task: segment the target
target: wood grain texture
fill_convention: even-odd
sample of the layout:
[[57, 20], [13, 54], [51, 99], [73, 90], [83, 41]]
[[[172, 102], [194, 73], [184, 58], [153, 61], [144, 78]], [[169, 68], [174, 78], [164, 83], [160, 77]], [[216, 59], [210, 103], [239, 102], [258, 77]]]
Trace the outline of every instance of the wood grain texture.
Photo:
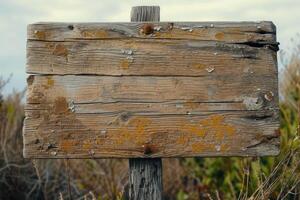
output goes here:
[[134, 6], [136, 7], [132, 7], [130, 15], [131, 20], [129, 21], [134, 22], [141, 22], [145, 21], [149, 22], [150, 21], [155, 22], [159, 22], [160, 20], [160, 7], [158, 6]]
[[[241, 76], [234, 79], [219, 77], [156, 77], [140, 76], [136, 77], [88, 76], [69, 75], [61, 76], [31, 76], [28, 81], [29, 85], [27, 96], [26, 117], [24, 129], [25, 135], [25, 156], [30, 157], [68, 157], [72, 158], [85, 157], [157, 157], [190, 156], [273, 155], [278, 152], [278, 140], [276, 131], [278, 126], [277, 93], [276, 84], [272, 77], [259, 77], [248, 80]], [[146, 153], [148, 147], [150, 152]], [[258, 84], [262, 88], [257, 88]]]
[[41, 23], [30, 25], [28, 29], [27, 58], [27, 72], [31, 74], [28, 78], [28, 85], [24, 131], [24, 156], [32, 158], [99, 158], [108, 157], [133, 158], [211, 156], [254, 156], [275, 155], [279, 152], [278, 117], [278, 86], [276, 29], [271, 22], [246, 22], [242, 23], [220, 22], [183, 22], [181, 23], [84, 23]]
[[130, 192], [130, 200], [163, 200], [163, 194], [162, 167], [162, 163], [161, 159], [157, 158], [153, 158], [151, 159], [130, 159], [129, 162], [130, 169], [129, 178], [131, 183]]
[[275, 70], [269, 70], [276, 65], [276, 53], [272, 49], [252, 47], [247, 45], [227, 44], [223, 44], [212, 42], [194, 42], [190, 40], [155, 40], [151, 39], [147, 40], [135, 39], [129, 40], [106, 40], [88, 41], [66, 42], [53, 42], [29, 41], [27, 45], [27, 72], [37, 74], [81, 74], [114, 75], [118, 76], [127, 75], [186, 76], [208, 76], [209, 69], [214, 70], [214, 75], [225, 74], [237, 75], [242, 71], [254, 72], [257, 74], [267, 74], [274, 75]]
[[139, 38], [146, 39], [190, 39], [202, 41], [217, 41], [229, 43], [257, 43], [262, 45], [269, 44], [276, 44], [276, 28], [272, 22], [263, 21], [261, 22], [142, 22], [120, 23], [37, 23], [28, 25], [27, 35], [29, 40], [50, 41], [67, 41], [88, 40], [111, 39]]

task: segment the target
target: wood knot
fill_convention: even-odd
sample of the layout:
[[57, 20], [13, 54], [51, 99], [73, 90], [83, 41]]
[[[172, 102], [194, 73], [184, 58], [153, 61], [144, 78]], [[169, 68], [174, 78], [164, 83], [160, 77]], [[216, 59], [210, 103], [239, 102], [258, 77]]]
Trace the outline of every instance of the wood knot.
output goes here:
[[120, 119], [125, 122], [126, 120], [127, 122], [130, 116], [130, 114], [128, 113], [123, 113], [120, 115]]
[[145, 24], [141, 27], [143, 28], [139, 31], [143, 34], [148, 35], [153, 33], [154, 32], [154, 28], [153, 24]]

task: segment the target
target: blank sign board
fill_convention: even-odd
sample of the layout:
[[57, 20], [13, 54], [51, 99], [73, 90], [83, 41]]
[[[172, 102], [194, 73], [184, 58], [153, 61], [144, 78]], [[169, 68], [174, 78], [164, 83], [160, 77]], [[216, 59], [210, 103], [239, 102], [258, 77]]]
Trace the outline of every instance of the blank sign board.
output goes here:
[[36, 23], [28, 26], [27, 59], [28, 86], [25, 111], [26, 115], [24, 127], [24, 156], [30, 158], [95, 158], [116, 157], [120, 158], [153, 157], [231, 156], [255, 156], [276, 155], [279, 151], [279, 133], [278, 85], [276, 29], [272, 22], [201, 22], [121, 23]]

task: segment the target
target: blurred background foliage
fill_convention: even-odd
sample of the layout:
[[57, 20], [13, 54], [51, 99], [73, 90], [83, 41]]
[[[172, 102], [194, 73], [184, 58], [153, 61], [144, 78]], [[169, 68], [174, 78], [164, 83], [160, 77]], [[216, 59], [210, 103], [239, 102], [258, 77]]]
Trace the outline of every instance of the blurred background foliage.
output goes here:
[[[300, 99], [300, 45], [294, 47], [291, 56], [281, 55], [283, 66], [280, 76], [279, 86], [280, 90], [280, 114], [281, 124], [279, 132], [281, 136], [281, 152], [279, 156], [275, 157], [251, 158], [201, 158], [163, 159], [164, 173], [164, 195], [166, 200], [171, 199], [185, 200], [190, 199], [234, 199], [247, 199], [251, 200], [258, 199], [287, 199], [300, 200], [300, 158], [299, 153], [300, 141], [299, 137]], [[1, 80], [0, 86], [0, 199], [43, 199], [47, 200], [58, 199], [122, 199], [123, 189], [128, 182], [128, 160], [106, 159], [64, 160], [30, 160], [22, 158], [22, 125], [24, 117], [24, 91], [20, 92], [16, 91], [5, 97], [1, 95], [7, 81]]]

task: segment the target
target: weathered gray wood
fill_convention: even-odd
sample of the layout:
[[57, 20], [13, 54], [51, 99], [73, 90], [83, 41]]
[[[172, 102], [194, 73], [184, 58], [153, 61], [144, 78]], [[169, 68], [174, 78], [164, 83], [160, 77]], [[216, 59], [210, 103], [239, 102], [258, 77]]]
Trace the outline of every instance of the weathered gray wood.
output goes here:
[[[129, 185], [130, 183], [129, 192], [129, 196], [130, 200], [162, 200], [163, 198], [162, 166], [162, 162], [161, 158], [149, 159], [145, 158], [143, 159], [139, 159], [129, 158]], [[154, 6], [141, 6], [137, 7], [133, 7], [131, 11], [131, 22], [140, 21], [160, 21], [160, 7]], [[143, 153], [147, 155], [152, 153], [155, 151], [155, 147], [147, 143], [142, 144], [143, 149]], [[147, 34], [147, 28], [145, 27], [143, 32]], [[143, 127], [145, 123], [139, 128], [146, 129]], [[159, 134], [156, 131], [155, 134]]]
[[190, 39], [200, 41], [210, 41], [230, 43], [256, 43], [262, 45], [276, 45], [276, 29], [273, 22], [263, 21], [261, 22], [147, 22], [125, 23], [37, 23], [28, 25], [28, 40], [51, 41], [75, 41], [86, 40], [119, 39], [133, 38], [148, 39]]
[[[27, 72], [35, 74], [29, 77], [24, 132], [24, 155], [28, 157], [53, 158], [70, 157], [74, 158], [95, 157], [161, 157], [184, 156], [224, 156], [273, 155], [278, 152], [276, 131], [278, 127], [277, 56], [276, 29], [271, 22], [224, 23], [220, 22], [200, 23], [196, 22], [168, 23], [151, 22], [150, 28], [153, 33], [148, 34], [147, 22], [141, 23], [98, 23], [94, 24], [40, 23], [28, 26], [27, 61]], [[217, 134], [214, 126], [218, 126], [221, 132], [228, 130], [228, 126], [235, 130], [233, 135]], [[152, 147], [153, 151], [148, 154], [144, 153], [144, 145]], [[224, 37], [220, 37], [220, 32], [225, 33]], [[209, 119], [215, 124], [208, 124]], [[220, 138], [213, 141], [214, 137]]]
[[[25, 157], [70, 157], [74, 158], [93, 157], [97, 158], [106, 157], [161, 157], [208, 156], [273, 155], [277, 153], [276, 132], [278, 125], [278, 105], [277, 82], [273, 76], [256, 76], [249, 78], [247, 73], [242, 72], [233, 79], [229, 76], [217, 76], [216, 79], [209, 77], [178, 77], [126, 76], [122, 77], [100, 76], [77, 76], [72, 75], [58, 76], [30, 76], [28, 83], [27, 104], [25, 108], [26, 116], [24, 131]], [[148, 145], [154, 150], [150, 153], [144, 154], [144, 145]], [[54, 145], [54, 149], [47, 149], [49, 143]], [[221, 132], [215, 132], [216, 128]]]
[[[260, 48], [247, 45], [237, 44], [218, 44], [214, 42], [196, 42], [192, 40], [172, 40], [168, 39], [162, 40], [151, 40], [132, 39], [128, 40], [107, 40], [67, 42], [53, 42], [29, 41], [27, 45], [27, 72], [39, 74], [84, 74], [113, 75], [117, 76], [124, 75], [144, 75], [167, 76], [217, 76], [227, 74], [234, 76], [240, 74], [240, 70], [257, 75], [275, 75], [276, 71], [273, 69], [276, 62], [276, 52], [268, 48]], [[213, 73], [208, 72], [210, 68], [214, 69]]]
[[129, 194], [132, 200], [159, 200], [163, 198], [162, 195], [162, 163], [160, 158], [155, 158], [157, 159], [131, 159], [129, 160], [130, 172], [129, 176], [130, 182], [135, 184], [131, 184], [130, 188], [130, 192]]
[[159, 22], [160, 20], [160, 7], [158, 6], [135, 6], [137, 7], [132, 7], [131, 12], [131, 22], [140, 22], [145, 21], [150, 22], [148, 21]]

